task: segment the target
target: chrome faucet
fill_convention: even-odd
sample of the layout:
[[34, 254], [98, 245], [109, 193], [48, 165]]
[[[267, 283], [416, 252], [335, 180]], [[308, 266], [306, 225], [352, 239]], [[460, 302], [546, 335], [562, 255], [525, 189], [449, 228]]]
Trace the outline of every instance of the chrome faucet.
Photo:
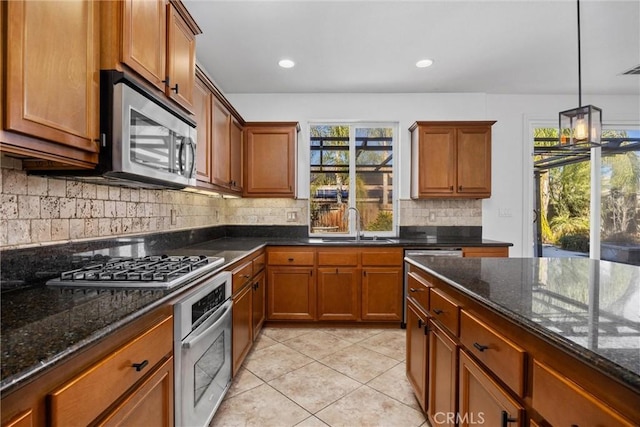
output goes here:
[[360, 214], [359, 210], [355, 207], [349, 207], [347, 211], [348, 215], [349, 211], [354, 210], [356, 213], [356, 241], [360, 241], [361, 236], [360, 225], [361, 227], [360, 218]]

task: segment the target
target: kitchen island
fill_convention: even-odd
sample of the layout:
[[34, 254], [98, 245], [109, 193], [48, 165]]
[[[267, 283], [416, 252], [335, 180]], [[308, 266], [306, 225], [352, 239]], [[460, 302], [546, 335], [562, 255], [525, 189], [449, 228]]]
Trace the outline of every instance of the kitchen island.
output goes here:
[[491, 425], [493, 415], [497, 425], [526, 425], [527, 420], [536, 425], [640, 425], [640, 267], [581, 258], [513, 258], [453, 259], [416, 256], [406, 258], [408, 274], [407, 372], [418, 398], [433, 423], [440, 424], [443, 413], [452, 412], [463, 418], [481, 415]]

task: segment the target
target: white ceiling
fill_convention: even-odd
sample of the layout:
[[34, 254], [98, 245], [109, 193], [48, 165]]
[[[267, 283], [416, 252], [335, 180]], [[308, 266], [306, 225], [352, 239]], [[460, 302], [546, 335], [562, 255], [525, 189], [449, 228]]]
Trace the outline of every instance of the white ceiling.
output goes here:
[[[182, 0], [203, 31], [197, 38], [197, 60], [225, 93], [291, 93], [336, 92], [351, 93], [470, 92], [510, 94], [578, 94], [577, 24], [576, 2], [572, 0], [486, 1], [431, 0], [395, 1], [264, 0], [258, 1]], [[583, 94], [625, 94], [640, 95], [640, 75], [621, 75], [629, 69], [640, 64], [640, 0], [581, 0], [582, 76]], [[431, 68], [419, 69], [414, 66], [420, 58], [432, 58], [435, 62]], [[276, 62], [285, 57], [297, 62], [293, 69], [281, 69]]]

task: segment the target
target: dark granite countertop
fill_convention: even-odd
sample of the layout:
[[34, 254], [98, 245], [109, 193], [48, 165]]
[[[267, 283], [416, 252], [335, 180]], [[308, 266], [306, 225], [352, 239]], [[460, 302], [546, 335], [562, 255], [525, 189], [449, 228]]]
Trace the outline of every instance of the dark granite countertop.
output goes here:
[[496, 258], [458, 259], [416, 256], [406, 258], [407, 261], [430, 273], [555, 345], [640, 392], [640, 267], [605, 261], [592, 260], [584, 258]]
[[[45, 286], [46, 280], [60, 276], [60, 272], [67, 271], [114, 257], [137, 257], [160, 254], [221, 256], [226, 259], [220, 270], [265, 245], [311, 245], [314, 240], [307, 237], [308, 227], [266, 226], [251, 227], [243, 226], [224, 226], [176, 232], [90, 241], [3, 251], [0, 252], [1, 321], [0, 332], [0, 393], [4, 394], [36, 377], [40, 373], [52, 367], [79, 350], [98, 341], [139, 317], [168, 301], [191, 286], [187, 284], [171, 289], [63, 288]], [[475, 231], [470, 235], [430, 237], [412, 233], [389, 242], [377, 242], [369, 244], [410, 247], [508, 246], [512, 244], [482, 239]], [[331, 246], [322, 242], [319, 246]]]

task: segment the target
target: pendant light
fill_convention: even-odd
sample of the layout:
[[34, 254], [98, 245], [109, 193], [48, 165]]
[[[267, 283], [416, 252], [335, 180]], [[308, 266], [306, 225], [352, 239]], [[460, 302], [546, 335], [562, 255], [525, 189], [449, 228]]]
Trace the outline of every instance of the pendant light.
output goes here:
[[559, 113], [559, 146], [561, 147], [574, 149], [579, 148], [588, 148], [601, 146], [602, 122], [602, 110], [592, 105], [582, 106], [581, 64], [581, 42], [580, 19], [580, 0], [577, 0], [578, 58], [578, 107], [570, 110], [563, 111]]

